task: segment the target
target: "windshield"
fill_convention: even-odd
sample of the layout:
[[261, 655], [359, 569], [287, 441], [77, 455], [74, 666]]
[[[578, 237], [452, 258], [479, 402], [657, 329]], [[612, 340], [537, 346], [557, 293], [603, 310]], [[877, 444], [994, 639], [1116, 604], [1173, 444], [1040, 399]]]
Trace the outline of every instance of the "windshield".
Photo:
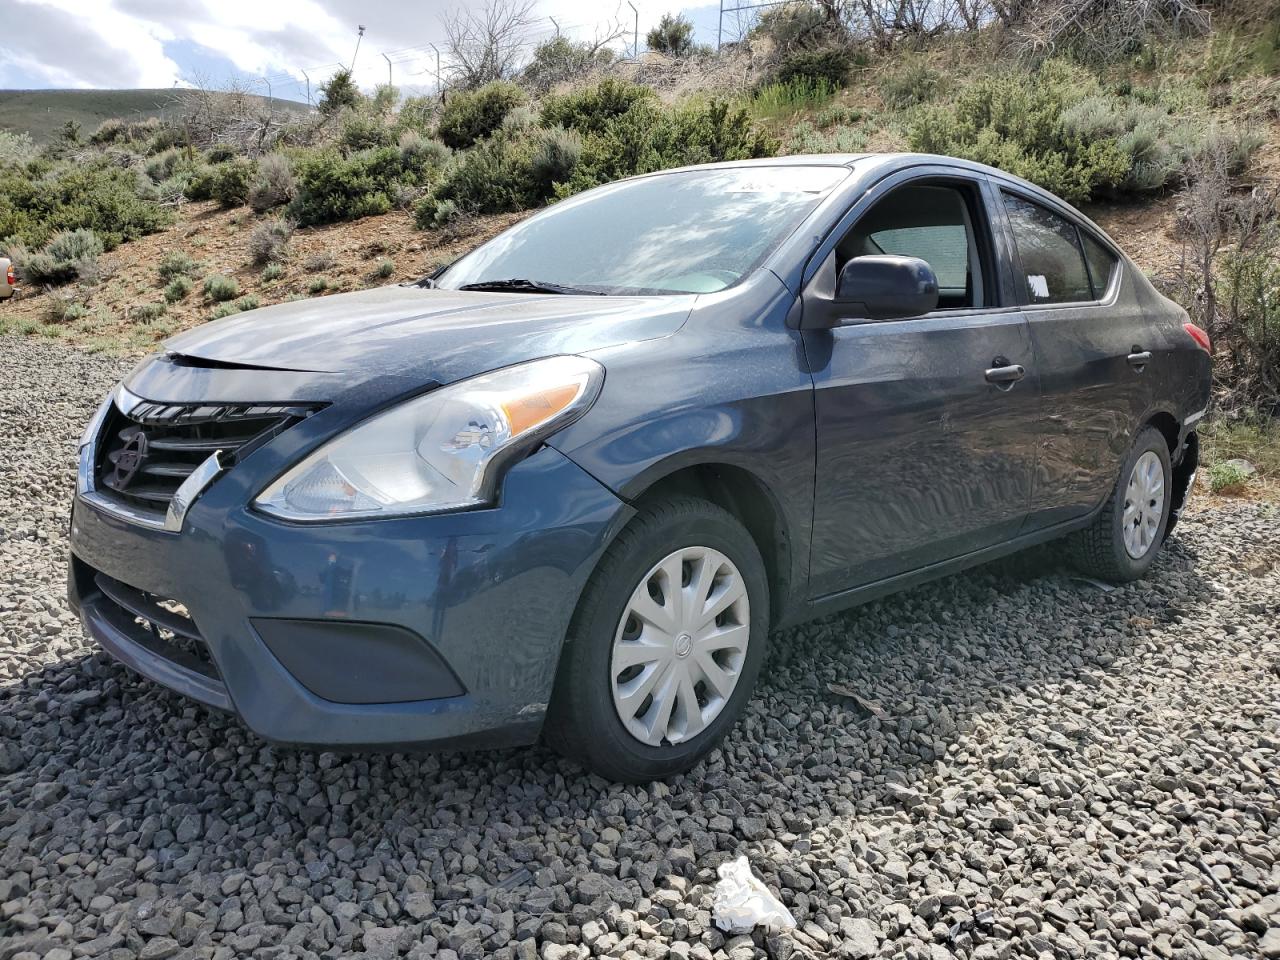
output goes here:
[[436, 286], [449, 289], [514, 280], [608, 294], [716, 292], [737, 283], [801, 222], [849, 170], [832, 166], [775, 166], [697, 170], [654, 176], [608, 185], [559, 204], [514, 227], [457, 261], [436, 279]]

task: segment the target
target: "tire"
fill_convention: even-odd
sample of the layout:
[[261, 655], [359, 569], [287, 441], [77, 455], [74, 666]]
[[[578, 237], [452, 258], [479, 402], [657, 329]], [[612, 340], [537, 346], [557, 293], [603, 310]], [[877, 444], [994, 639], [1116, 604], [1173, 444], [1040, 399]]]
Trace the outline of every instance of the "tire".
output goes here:
[[[1142, 578], [1153, 563], [1163, 542], [1170, 520], [1173, 479], [1169, 450], [1165, 437], [1156, 428], [1146, 427], [1140, 432], [1123, 465], [1115, 487], [1106, 505], [1090, 527], [1071, 535], [1068, 543], [1074, 565], [1086, 574], [1114, 582], [1128, 582]], [[1157, 522], [1152, 522], [1152, 501], [1136, 502], [1137, 512], [1130, 511], [1126, 520], [1126, 506], [1134, 495], [1152, 491], [1136, 477], [1135, 470], [1141, 462], [1144, 470], [1158, 466], [1161, 483], [1158, 495], [1160, 514]], [[1126, 543], [1126, 528], [1130, 529], [1137, 538]], [[1145, 535], [1137, 536], [1138, 526], [1145, 527]]]
[[[679, 496], [643, 507], [607, 550], [587, 584], [571, 622], [542, 736], [551, 747], [610, 781], [645, 783], [687, 772], [719, 742], [736, 721], [752, 693], [768, 640], [769, 594], [765, 568], [752, 536], [729, 512], [696, 497]], [[703, 583], [709, 585], [709, 599], [687, 623], [673, 612], [676, 596], [667, 597], [668, 571], [678, 571], [683, 581], [678, 601], [692, 611], [686, 602]], [[702, 628], [690, 625], [738, 594], [735, 584], [741, 584], [745, 601], [737, 598]], [[711, 683], [713, 667], [720, 684], [732, 683], [722, 696]], [[716, 647], [745, 640], [745, 650]], [[633, 613], [637, 606], [654, 619], [646, 620]]]

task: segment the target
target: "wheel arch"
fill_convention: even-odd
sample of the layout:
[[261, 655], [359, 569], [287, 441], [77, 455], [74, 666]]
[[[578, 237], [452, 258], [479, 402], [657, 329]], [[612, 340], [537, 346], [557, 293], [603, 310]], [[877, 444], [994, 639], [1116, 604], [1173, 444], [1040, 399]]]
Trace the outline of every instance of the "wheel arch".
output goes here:
[[794, 604], [796, 583], [795, 541], [780, 503], [768, 484], [756, 473], [740, 465], [712, 460], [679, 466], [649, 481], [647, 486], [632, 498], [633, 503], [682, 494], [700, 497], [728, 511], [744, 526], [755, 542], [765, 566], [770, 590], [771, 626], [787, 620], [786, 614]]

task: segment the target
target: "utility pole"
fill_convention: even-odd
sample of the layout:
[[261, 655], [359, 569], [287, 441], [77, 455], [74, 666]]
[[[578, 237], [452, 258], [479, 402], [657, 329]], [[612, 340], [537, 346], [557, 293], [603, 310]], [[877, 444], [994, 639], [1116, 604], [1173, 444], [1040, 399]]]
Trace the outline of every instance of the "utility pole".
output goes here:
[[633, 38], [633, 59], [638, 60], [639, 51], [638, 44], [638, 23], [639, 17], [638, 10], [630, 0], [627, 0], [627, 4], [633, 11], [635, 19]]
[[393, 86], [392, 75], [392, 62], [385, 52], [380, 55], [387, 61], [388, 71], [388, 87]]
[[362, 25], [358, 25], [358, 33], [357, 42], [351, 63], [348, 72], [353, 73], [356, 60], [361, 40], [365, 31], [365, 26], [361, 24]]
[[718, 53], [721, 50], [724, 8], [724, 0], [720, 0], [719, 5], [719, 11], [717, 35], [717, 43], [716, 48]]

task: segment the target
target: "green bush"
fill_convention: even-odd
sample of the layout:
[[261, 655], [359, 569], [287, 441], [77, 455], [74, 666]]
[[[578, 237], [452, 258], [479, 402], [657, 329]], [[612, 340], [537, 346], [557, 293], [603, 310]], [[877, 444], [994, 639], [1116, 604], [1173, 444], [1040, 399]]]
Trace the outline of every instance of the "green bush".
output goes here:
[[1249, 482], [1251, 475], [1242, 465], [1229, 461], [1212, 463], [1207, 474], [1211, 491], [1220, 494], [1239, 493]]
[[859, 59], [849, 48], [828, 47], [814, 50], [794, 50], [783, 55], [774, 74], [775, 82], [783, 83], [806, 82], [812, 85], [824, 83], [834, 89], [845, 86], [854, 67]]
[[382, 116], [370, 111], [349, 111], [344, 118], [338, 140], [339, 146], [347, 153], [391, 145], [396, 139], [391, 128]]
[[391, 277], [395, 271], [395, 265], [393, 261], [384, 258], [378, 262], [374, 272], [377, 277], [383, 279]]
[[232, 208], [243, 205], [247, 202], [257, 167], [252, 160], [238, 156], [214, 167], [211, 194], [224, 208]]
[[418, 186], [432, 171], [416, 161], [408, 164], [398, 147], [383, 147], [364, 151], [345, 157], [333, 150], [322, 150], [299, 159], [296, 171], [298, 190], [288, 209], [291, 218], [301, 226], [356, 219], [389, 211], [400, 197], [404, 188]]
[[260, 299], [255, 295], [249, 294], [236, 299], [234, 303], [238, 310], [245, 311], [256, 309], [260, 306]]
[[901, 109], [929, 102], [937, 94], [941, 80], [941, 75], [923, 60], [915, 59], [903, 63], [882, 78], [880, 87], [881, 95], [887, 106], [897, 109]]
[[16, 269], [24, 280], [32, 284], [57, 285], [96, 274], [97, 259], [104, 251], [104, 245], [91, 229], [77, 229], [56, 234], [42, 250], [32, 253], [12, 249]]
[[1130, 159], [1114, 138], [1084, 138], [1064, 123], [1064, 113], [1083, 98], [1097, 92], [1097, 85], [1087, 74], [1050, 60], [1035, 74], [1010, 73], [980, 77], [962, 91], [952, 103], [932, 105], [917, 112], [907, 132], [913, 150], [958, 156], [995, 166], [1036, 183], [1071, 202], [1085, 201], [1102, 188], [1112, 188], [1123, 182], [1131, 169]]
[[453, 94], [444, 105], [438, 124], [438, 136], [445, 145], [454, 149], [463, 149], [492, 134], [499, 128], [510, 110], [525, 103], [527, 98], [522, 88], [515, 84], [496, 80], [472, 91], [460, 91]]
[[567, 196], [577, 191], [625, 177], [683, 165], [771, 156], [777, 153], [779, 144], [754, 126], [745, 108], [734, 108], [722, 101], [696, 102], [668, 109], [646, 98], [610, 122], [600, 134], [585, 136], [582, 155], [571, 179], [557, 188], [557, 196]]
[[165, 300], [170, 304], [178, 302], [186, 298], [193, 288], [193, 281], [187, 275], [176, 275], [166, 285], [163, 292]]
[[323, 277], [314, 277], [308, 282], [307, 287], [308, 293], [314, 295], [322, 293], [329, 289], [329, 283], [327, 279]]
[[646, 35], [646, 43], [649, 49], [675, 57], [687, 57], [695, 51], [693, 36], [694, 24], [682, 15], [664, 14], [657, 25], [650, 29]]
[[255, 212], [260, 213], [285, 205], [292, 199], [296, 191], [296, 182], [288, 157], [280, 153], [270, 153], [259, 160], [255, 176], [247, 195], [248, 204]]
[[354, 82], [350, 70], [341, 69], [321, 85], [321, 94], [318, 107], [322, 114], [329, 115], [346, 108], [354, 107], [365, 99]]
[[14, 236], [30, 247], [42, 246], [58, 231], [92, 229], [107, 250], [112, 249], [120, 243], [155, 231], [168, 224], [173, 216], [165, 209], [138, 196], [138, 178], [135, 171], [117, 166], [104, 157], [81, 162], [52, 164], [41, 159], [23, 168], [0, 168], [0, 237]]
[[260, 277], [263, 282], [272, 282], [281, 278], [285, 272], [283, 265], [279, 263], [270, 263], [265, 266], [261, 272]]
[[541, 121], [544, 126], [558, 126], [577, 131], [583, 135], [602, 134], [613, 122], [639, 104], [656, 101], [656, 94], [652, 88], [612, 78], [607, 78], [599, 82], [561, 95], [548, 97], [542, 106]]
[[172, 251], [163, 258], [158, 268], [158, 273], [161, 279], [166, 281], [178, 277], [192, 277], [199, 269], [199, 263], [186, 253], [181, 251]]
[[240, 292], [238, 284], [234, 278], [223, 274], [212, 274], [205, 279], [203, 286], [204, 296], [216, 302], [223, 302], [232, 300], [238, 296]]

